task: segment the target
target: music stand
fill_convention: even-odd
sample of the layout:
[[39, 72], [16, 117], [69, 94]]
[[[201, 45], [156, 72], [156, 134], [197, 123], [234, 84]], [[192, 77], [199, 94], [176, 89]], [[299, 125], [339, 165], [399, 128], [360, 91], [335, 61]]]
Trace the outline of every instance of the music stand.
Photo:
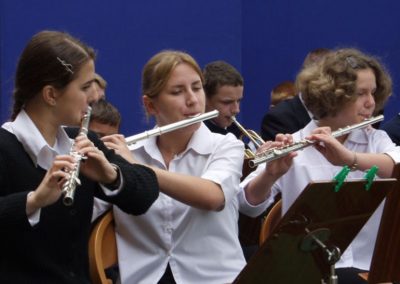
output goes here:
[[375, 283], [391, 282], [400, 283], [400, 223], [400, 210], [398, 205], [400, 198], [400, 164], [397, 164], [393, 172], [393, 177], [397, 179], [397, 183], [393, 190], [388, 195], [385, 204], [378, 233], [368, 278], [368, 283], [374, 284]]
[[338, 192], [335, 192], [336, 181], [311, 182], [299, 196], [280, 221], [272, 232], [270, 236], [251, 259], [235, 280], [233, 284], [256, 283], [321, 283], [321, 279], [335, 278], [333, 265], [340, 257], [340, 252], [344, 252], [345, 250], [396, 183], [396, 179], [380, 179], [373, 182], [369, 190], [365, 190], [366, 180], [345, 181]]

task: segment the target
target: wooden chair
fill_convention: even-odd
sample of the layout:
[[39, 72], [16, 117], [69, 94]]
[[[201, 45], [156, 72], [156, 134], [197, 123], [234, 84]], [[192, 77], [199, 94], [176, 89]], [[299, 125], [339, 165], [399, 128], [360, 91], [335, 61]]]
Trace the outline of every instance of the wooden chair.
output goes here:
[[282, 216], [282, 208], [281, 210], [282, 205], [282, 201], [280, 198], [273, 206], [266, 216], [262, 224], [259, 237], [259, 245], [261, 246], [267, 238], [268, 238], [272, 231], [280, 220]]
[[[259, 236], [261, 228], [261, 224], [264, 216], [263, 214], [257, 217], [253, 218], [239, 212], [238, 229], [239, 227], [239, 239], [242, 246], [245, 247], [257, 246], [259, 241]], [[256, 169], [249, 166], [249, 158], [245, 158], [243, 162], [242, 171], [242, 176], [241, 181], [243, 181], [250, 173]]]
[[92, 283], [97, 284], [113, 284], [112, 280], [107, 278], [105, 273], [105, 269], [109, 268], [117, 264], [118, 259], [117, 256], [117, 250], [115, 233], [114, 224], [113, 212], [111, 210], [101, 217], [92, 229], [89, 242], [89, 266], [91, 279]]

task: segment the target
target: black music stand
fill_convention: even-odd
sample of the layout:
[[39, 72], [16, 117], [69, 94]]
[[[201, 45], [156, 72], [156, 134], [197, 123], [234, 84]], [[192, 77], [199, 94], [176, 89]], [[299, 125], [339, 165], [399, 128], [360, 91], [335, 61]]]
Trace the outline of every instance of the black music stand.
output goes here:
[[282, 283], [321, 283], [321, 279], [331, 283], [337, 283], [337, 279], [334, 273], [334, 264], [352, 241], [379, 205], [395, 185], [397, 179], [380, 179], [373, 182], [369, 190], [365, 190], [366, 180], [345, 181], [337, 193], [335, 191], [336, 181], [316, 182], [311, 182], [300, 195], [280, 221], [272, 232], [270, 236], [251, 259], [235, 280], [233, 284]]

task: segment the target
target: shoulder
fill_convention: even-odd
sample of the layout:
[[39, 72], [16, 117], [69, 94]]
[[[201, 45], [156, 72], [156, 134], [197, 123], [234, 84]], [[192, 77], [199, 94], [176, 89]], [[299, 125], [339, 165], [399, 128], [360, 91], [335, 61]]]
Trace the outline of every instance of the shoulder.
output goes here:
[[376, 143], [379, 143], [383, 141], [386, 142], [391, 142], [391, 140], [389, 136], [386, 132], [385, 130], [371, 128], [367, 130], [360, 130], [363, 131], [368, 135], [371, 139], [376, 141]]
[[19, 144], [19, 142], [15, 135], [12, 133], [8, 131], [3, 128], [0, 127], [0, 144], [2, 147], [0, 148], [4, 148], [7, 145], [12, 145]]
[[21, 155], [25, 155], [26, 153], [23, 146], [13, 133], [10, 132], [2, 128], [0, 128], [0, 155], [3, 162], [6, 160], [10, 160], [19, 161], [23, 158], [22, 157]]
[[299, 97], [297, 96], [294, 97], [283, 101], [278, 104], [271, 109], [271, 112], [282, 112], [294, 109], [298, 109], [300, 105], [303, 109], [304, 108], [302, 103]]
[[239, 148], [244, 148], [243, 142], [236, 138], [235, 134], [229, 133], [225, 134], [215, 133], [211, 131], [206, 127], [202, 127], [197, 130], [193, 140], [194, 144], [198, 148], [202, 148], [208, 151], [215, 151], [215, 149], [219, 149], [224, 148], [222, 149], [234, 148], [238, 147]]
[[300, 115], [305, 117], [309, 117], [307, 111], [303, 105], [298, 97], [297, 96], [295, 97], [281, 102], [267, 112], [264, 117], [264, 120], [272, 119], [283, 120], [292, 120], [294, 116], [295, 117], [299, 116]]
[[386, 130], [384, 131], [389, 131], [396, 130], [400, 128], [400, 114], [398, 114], [395, 116], [390, 120], [384, 124], [382, 125], [381, 129]]
[[204, 122], [204, 123], [211, 132], [216, 133], [223, 134], [223, 135], [228, 133], [229, 132], [225, 129], [218, 126], [209, 120], [205, 121]]

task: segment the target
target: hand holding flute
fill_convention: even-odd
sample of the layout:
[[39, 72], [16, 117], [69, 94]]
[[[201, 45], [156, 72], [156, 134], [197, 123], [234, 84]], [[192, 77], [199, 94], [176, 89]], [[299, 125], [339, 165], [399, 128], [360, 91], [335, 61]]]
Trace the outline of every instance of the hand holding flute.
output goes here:
[[[118, 175], [115, 169], [107, 160], [103, 152], [98, 149], [91, 140], [89, 140], [87, 136], [89, 123], [91, 112], [91, 107], [88, 107], [88, 109], [82, 120], [82, 123], [77, 137], [76, 137], [71, 149], [70, 154], [74, 159], [73, 169], [66, 169], [68, 175], [62, 186], [62, 191], [64, 195], [63, 203], [68, 206], [73, 205], [76, 188], [81, 184], [79, 177], [82, 165], [82, 173], [89, 178], [104, 184], [110, 184], [117, 179]], [[85, 163], [81, 162], [86, 159]]]
[[[314, 144], [313, 140], [307, 138], [284, 147], [280, 147], [268, 150], [258, 154], [254, 159], [250, 161], [250, 166], [254, 167], [262, 163], [271, 161], [277, 159], [290, 153], [294, 151], [297, 151]], [[364, 128], [370, 125], [383, 120], [384, 119], [383, 115], [378, 115], [380, 116], [370, 118], [356, 124], [350, 125], [344, 128], [340, 128], [332, 133], [333, 139], [347, 134], [354, 130]]]
[[103, 137], [102, 140], [107, 147], [114, 150], [118, 154], [131, 163], [135, 163], [136, 162], [129, 148], [131, 146], [137, 142], [141, 140], [149, 138], [154, 136], [158, 136], [172, 131], [177, 130], [202, 121], [213, 118], [218, 116], [219, 112], [216, 110], [212, 110], [214, 111], [207, 112], [200, 115], [155, 128], [126, 138], [122, 134], [117, 134]]

